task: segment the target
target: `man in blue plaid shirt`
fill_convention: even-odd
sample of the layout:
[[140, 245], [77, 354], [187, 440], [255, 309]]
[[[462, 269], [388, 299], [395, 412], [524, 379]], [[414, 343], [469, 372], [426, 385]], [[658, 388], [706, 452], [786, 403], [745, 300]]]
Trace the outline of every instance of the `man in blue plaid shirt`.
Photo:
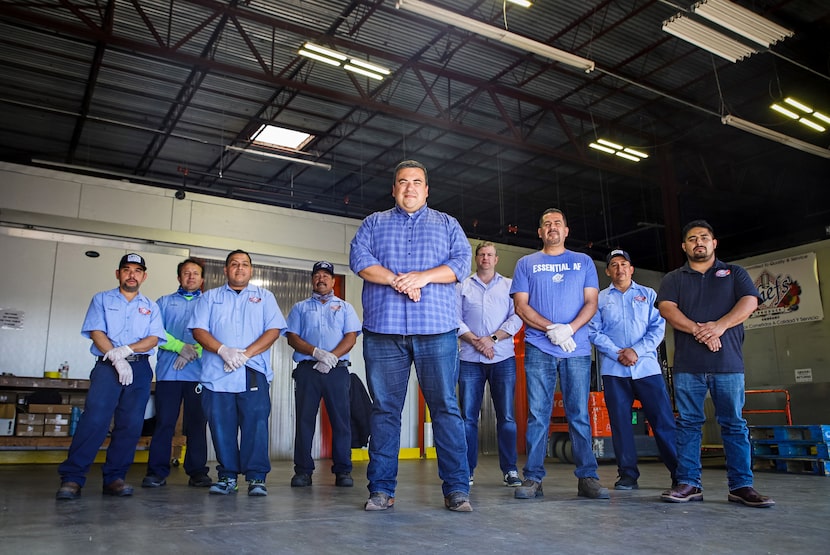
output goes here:
[[373, 402], [367, 476], [370, 496], [365, 506], [366, 511], [384, 510], [394, 506], [402, 414], [412, 362], [432, 418], [439, 473], [446, 506], [449, 510], [465, 512], [473, 511], [469, 501], [469, 477], [464, 426], [455, 391], [458, 378], [458, 353], [455, 284], [467, 276], [471, 267], [471, 248], [457, 219], [427, 207], [428, 187], [427, 170], [419, 161], [407, 160], [397, 165], [392, 191], [397, 206], [389, 210], [373, 213], [364, 220], [351, 243], [350, 268], [364, 279], [362, 301], [364, 312], [364, 354], [368, 383]]

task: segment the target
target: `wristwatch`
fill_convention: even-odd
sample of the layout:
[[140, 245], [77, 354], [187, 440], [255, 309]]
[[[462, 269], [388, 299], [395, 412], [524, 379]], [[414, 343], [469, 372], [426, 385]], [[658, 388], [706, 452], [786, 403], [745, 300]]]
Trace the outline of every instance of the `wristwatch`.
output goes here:
[[499, 339], [496, 334], [494, 334], [490, 336], [491, 340], [495, 343], [496, 343], [500, 340]]

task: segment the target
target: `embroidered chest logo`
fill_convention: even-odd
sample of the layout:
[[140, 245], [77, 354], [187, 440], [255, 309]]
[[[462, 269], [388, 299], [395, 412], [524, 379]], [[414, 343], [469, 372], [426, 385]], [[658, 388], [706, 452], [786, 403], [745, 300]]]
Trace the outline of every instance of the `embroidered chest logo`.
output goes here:
[[636, 296], [632, 299], [636, 302], [644, 302], [646, 301], [646, 297], [642, 295], [637, 295], [639, 296]]
[[730, 276], [731, 272], [729, 269], [719, 269], [721, 270], [716, 271], [715, 276], [719, 278]]
[[249, 302], [254, 303], [259, 303], [263, 300], [259, 297], [249, 297]]
[[139, 313], [143, 315], [147, 315], [151, 314], [151, 310], [147, 308], [143, 307], [142, 307], [138, 309]]
[[330, 306], [330, 310], [334, 312], [341, 310], [341, 306], [339, 304], [335, 304], [335, 305]]

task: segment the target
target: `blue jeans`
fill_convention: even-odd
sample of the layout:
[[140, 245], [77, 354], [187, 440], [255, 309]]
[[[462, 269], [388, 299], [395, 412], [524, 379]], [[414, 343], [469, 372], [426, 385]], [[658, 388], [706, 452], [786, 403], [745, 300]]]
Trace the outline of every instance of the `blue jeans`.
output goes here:
[[701, 488], [701, 455], [702, 427], [705, 421], [704, 400], [708, 391], [713, 401], [716, 417], [720, 426], [726, 462], [728, 487], [730, 491], [753, 485], [753, 475], [751, 469], [751, 450], [746, 422], [742, 415], [744, 403], [744, 373], [708, 373], [698, 374], [678, 372], [673, 375], [676, 407], [678, 411], [677, 428], [677, 448], [678, 454], [677, 483]]
[[526, 464], [523, 470], [524, 478], [540, 482], [545, 476], [544, 461], [558, 373], [576, 468], [575, 475], [579, 478], [597, 478], [597, 462], [592, 449], [592, 437], [588, 414], [591, 372], [591, 356], [581, 356], [569, 358], [559, 358], [545, 353], [531, 344], [525, 343], [525, 368], [529, 411], [526, 437], [528, 452]]
[[334, 474], [352, 472], [351, 455], [350, 383], [348, 366], [337, 366], [331, 369], [329, 373], [323, 374], [312, 368], [317, 361], [301, 361], [294, 371], [296, 417], [294, 455], [294, 473], [311, 475], [316, 468], [311, 453], [320, 401], [324, 400], [332, 431], [332, 454], [333, 464], [331, 470]]
[[196, 393], [197, 382], [179, 381], [157, 381], [155, 391], [156, 423], [149, 450], [147, 474], [165, 478], [170, 474], [171, 446], [182, 402], [184, 407], [182, 417], [183, 431], [187, 439], [183, 468], [189, 476], [207, 475], [208, 469], [207, 462], [206, 418], [202, 407], [200, 394]]
[[246, 391], [238, 393], [215, 392], [206, 388], [202, 390], [203, 407], [208, 420], [218, 461], [217, 470], [219, 478], [225, 477], [236, 479], [239, 473], [244, 473], [246, 480], [264, 480], [271, 468], [269, 452], [269, 437], [268, 422], [271, 409], [270, 387], [264, 374], [245, 367], [235, 370], [239, 372], [246, 372], [248, 376]]
[[456, 395], [456, 385], [458, 381], [458, 353], [457, 338], [455, 330], [443, 334], [407, 336], [375, 333], [364, 330], [364, 353], [369, 391], [373, 400], [370, 425], [369, 460], [367, 472], [369, 492], [382, 492], [394, 497], [397, 480], [401, 430], [401, 415], [405, 400], [411, 367], [414, 362], [419, 383], [432, 417], [434, 438], [438, 461], [438, 473], [443, 482], [442, 489], [444, 496], [454, 492], [469, 493], [469, 474], [466, 456], [466, 444], [464, 426]]
[[88, 472], [109, 431], [110, 421], [114, 418], [114, 424], [102, 471], [104, 486], [118, 479], [124, 479], [133, 461], [144, 421], [144, 414], [149, 396], [153, 372], [146, 357], [130, 363], [134, 376], [133, 384], [123, 387], [118, 381], [117, 372], [110, 362], [97, 362], [90, 375], [90, 385], [84, 409], [71, 443], [67, 458], [58, 468], [62, 482], [72, 481], [84, 486]]
[[517, 429], [514, 417], [514, 400], [516, 376], [516, 367], [515, 356], [502, 361], [490, 364], [484, 363], [460, 361], [459, 395], [465, 426], [467, 445], [467, 460], [471, 475], [477, 467], [479, 418], [482, 404], [485, 382], [489, 381], [491, 397], [497, 418], [497, 438], [499, 462], [502, 473], [517, 469]]
[[641, 402], [647, 420], [653, 431], [657, 447], [663, 462], [674, 480], [677, 466], [676, 435], [676, 423], [663, 375], [654, 375], [634, 380], [626, 377], [602, 376], [603, 384], [612, 434], [612, 440], [620, 478], [626, 476], [637, 480], [639, 476], [635, 439], [631, 422], [632, 406], [635, 398]]

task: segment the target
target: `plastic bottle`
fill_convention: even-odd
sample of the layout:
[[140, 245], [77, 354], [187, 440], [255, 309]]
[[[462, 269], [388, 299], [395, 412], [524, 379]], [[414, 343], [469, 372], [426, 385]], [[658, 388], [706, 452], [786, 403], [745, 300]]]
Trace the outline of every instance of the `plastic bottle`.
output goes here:
[[60, 372], [60, 377], [63, 379], [68, 379], [69, 367], [68, 361], [64, 361], [61, 365], [59, 370]]

